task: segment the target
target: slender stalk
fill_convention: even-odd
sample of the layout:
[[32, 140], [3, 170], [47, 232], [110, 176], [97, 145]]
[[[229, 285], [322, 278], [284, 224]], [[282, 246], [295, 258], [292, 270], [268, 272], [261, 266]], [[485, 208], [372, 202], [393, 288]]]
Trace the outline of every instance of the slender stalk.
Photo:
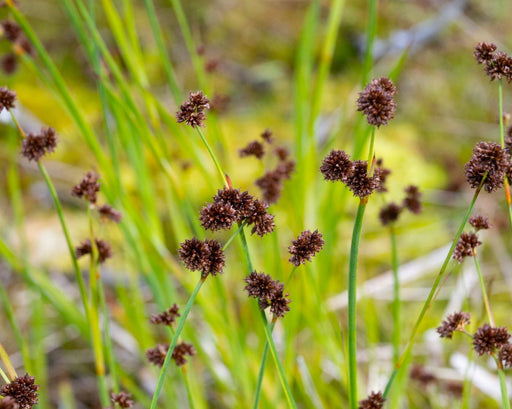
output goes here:
[[186, 320], [199, 291], [206, 279], [206, 278], [201, 277], [189, 299], [185, 307], [173, 337], [170, 345], [165, 359], [161, 369], [156, 388], [152, 399], [150, 409], [155, 409], [157, 406], [158, 398], [162, 388], [166, 373], [172, 354], [177, 343], [179, 337], [182, 331]]
[[199, 134], [209, 153], [225, 186], [229, 187], [226, 177], [226, 175], [224, 171], [223, 171], [217, 158], [205, 137], [200, 127], [198, 126], [197, 126], [193, 128], [195, 128]]
[[0, 359], [3, 363], [6, 369], [8, 376], [11, 382], [12, 381], [17, 378], [17, 374], [12, 364], [8, 355], [1, 342], [0, 343]]
[[510, 403], [509, 401], [507, 388], [505, 375], [503, 370], [500, 366], [498, 361], [498, 374], [500, 382], [500, 386], [502, 401], [502, 405], [503, 409], [510, 409]]
[[471, 213], [477, 198], [484, 184], [487, 174], [485, 174], [479, 187], [475, 191], [473, 198], [465, 214], [450, 248], [441, 268], [433, 284], [429, 294], [425, 302], [413, 328], [412, 332], [407, 345], [399, 360], [395, 363], [395, 368], [386, 386], [383, 396], [386, 397], [389, 392], [393, 382], [397, 374], [403, 366], [403, 364], [408, 357], [410, 353], [420, 326], [427, 312], [437, 297], [437, 289], [443, 277], [456, 245]]
[[184, 381], [186, 389], [189, 407], [189, 409], [194, 409], [195, 407], [193, 399], [193, 394], [191, 389], [190, 384], [188, 373], [186, 366], [184, 366], [182, 370], [184, 378]]
[[489, 321], [492, 327], [495, 327], [495, 322], [492, 311], [491, 309], [487, 292], [483, 278], [479, 262], [477, 258], [476, 249], [473, 249], [473, 257], [475, 265], [478, 275], [482, 293], [482, 295], [485, 307]]
[[10, 380], [3, 370], [4, 369], [0, 368], [0, 375], [2, 378], [6, 383], [10, 383]]
[[359, 245], [363, 219], [367, 202], [367, 198], [362, 198], [360, 202], [354, 224], [351, 245], [349, 266], [348, 287], [348, 352], [349, 356], [348, 360], [349, 378], [349, 409], [357, 409], [357, 367], [356, 320], [356, 308], [357, 272], [357, 268]]
[[373, 43], [376, 35], [377, 27], [377, 0], [369, 0], [368, 21], [368, 25], [366, 31], [366, 48], [362, 81], [363, 88], [369, 81], [370, 74], [371, 68], [373, 64]]
[[238, 228], [226, 242], [223, 247], [222, 250], [225, 251], [229, 246], [234, 239], [242, 232], [244, 227], [245, 227], [245, 222], [244, 222], [240, 224]]
[[[263, 380], [264, 371], [269, 350], [269, 344], [267, 340], [265, 343], [263, 352], [261, 360], [255, 392], [255, 396], [254, 400], [253, 409], [258, 409], [261, 395], [262, 382]], [[270, 332], [272, 333], [275, 326], [274, 320], [270, 325]]]
[[401, 307], [400, 292], [399, 271], [398, 254], [395, 229], [393, 223], [390, 227], [391, 250], [392, 258], [392, 267], [394, 280], [393, 313], [394, 328], [393, 331], [393, 361], [396, 363], [399, 357], [399, 353], [401, 334]]
[[368, 168], [368, 176], [371, 177], [373, 176], [373, 172], [374, 166], [373, 168], [374, 148], [375, 134], [376, 130], [375, 126], [371, 126], [370, 140], [369, 153], [367, 162]]
[[500, 78], [498, 81], [498, 85], [499, 107], [499, 117], [500, 135], [500, 139], [501, 147], [503, 148], [505, 147], [504, 136], [504, 132], [503, 111], [503, 90], [502, 81]]

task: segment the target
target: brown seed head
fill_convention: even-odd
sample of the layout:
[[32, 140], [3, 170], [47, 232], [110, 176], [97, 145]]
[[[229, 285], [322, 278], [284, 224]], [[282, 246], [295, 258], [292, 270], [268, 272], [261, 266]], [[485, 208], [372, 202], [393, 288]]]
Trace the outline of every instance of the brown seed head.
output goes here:
[[240, 221], [249, 213], [255, 199], [246, 191], [242, 192], [238, 189], [229, 188], [225, 188], [218, 191], [213, 199], [215, 203], [228, 204], [234, 208], [236, 212], [236, 222]]
[[18, 405], [20, 409], [30, 409], [38, 403], [38, 393], [39, 385], [35, 385], [35, 378], [27, 373], [24, 376], [15, 378], [13, 381], [3, 386], [0, 390], [0, 395], [4, 397], [10, 397], [14, 399]]
[[274, 153], [276, 154], [280, 161], [285, 161], [288, 157], [290, 154], [289, 150], [287, 148], [283, 147], [277, 147], [274, 149]]
[[19, 406], [15, 399], [11, 397], [6, 397], [0, 400], [0, 409], [19, 409]]
[[478, 239], [478, 237], [475, 233], [471, 232], [469, 233], [463, 232], [460, 237], [454, 250], [453, 254], [453, 258], [460, 262], [462, 262], [465, 257], [469, 257], [473, 256], [473, 252], [476, 247], [482, 244]]
[[419, 214], [422, 210], [422, 205], [420, 201], [421, 194], [417, 186], [411, 185], [405, 189], [406, 197], [403, 199], [402, 206], [407, 209], [411, 212], [415, 214]]
[[379, 218], [383, 226], [385, 226], [398, 220], [398, 218], [400, 214], [403, 209], [402, 207], [393, 202], [391, 202], [391, 203], [381, 209], [379, 213]]
[[367, 85], [363, 92], [359, 93], [359, 97], [357, 101], [358, 107], [357, 111], [362, 111], [367, 117], [367, 121], [370, 125], [374, 125], [378, 127], [382, 125], [386, 125], [388, 121], [393, 118], [396, 107], [393, 97], [396, 93], [396, 89], [391, 80], [384, 78], [377, 79], [373, 79], [371, 83]]
[[390, 169], [382, 167], [381, 164], [382, 164], [382, 160], [378, 160], [376, 163], [375, 173], [379, 179], [379, 185], [377, 189], [378, 194], [379, 193], [384, 193], [388, 191], [385, 184], [388, 176], [392, 173]]
[[444, 337], [451, 339], [454, 331], [463, 331], [466, 325], [469, 325], [470, 321], [470, 313], [465, 312], [461, 311], [449, 315], [442, 323], [437, 329], [437, 331], [440, 335], [441, 338]]
[[367, 168], [367, 161], [358, 160], [353, 162], [353, 172], [347, 177], [346, 184], [356, 197], [363, 198], [369, 196], [373, 191], [379, 187], [380, 183], [379, 179], [378, 174], [374, 174], [371, 178], [368, 177]]
[[467, 180], [471, 188], [477, 188], [480, 184], [487, 171], [487, 176], [484, 182], [484, 188], [489, 193], [501, 188], [503, 184], [504, 175], [509, 166], [507, 155], [504, 149], [499, 145], [495, 143], [480, 142], [474, 147], [471, 159], [465, 164], [465, 172]]
[[201, 209], [200, 216], [200, 220], [201, 224], [204, 229], [213, 231], [230, 229], [237, 218], [237, 211], [228, 203], [215, 202], [212, 204], [208, 204]]
[[286, 298], [288, 295], [288, 293], [284, 294], [282, 291], [276, 293], [270, 300], [270, 311], [277, 317], [283, 317], [290, 309], [288, 305], [291, 302], [290, 299]]
[[18, 66], [18, 61], [17, 56], [13, 53], [9, 53], [2, 57], [2, 58], [0, 62], [0, 66], [1, 66], [3, 72], [8, 75], [12, 74], [17, 70]]
[[473, 341], [473, 345], [475, 350], [480, 356], [484, 354], [492, 355], [498, 349], [502, 347], [507, 344], [510, 337], [510, 335], [505, 327], [492, 327], [488, 324], [485, 324], [477, 330], [477, 331], [474, 335]]
[[274, 216], [267, 212], [268, 205], [256, 199], [254, 199], [249, 208], [245, 214], [245, 220], [248, 226], [254, 225], [251, 231], [251, 234], [257, 233], [261, 237], [273, 231], [275, 226], [274, 220]]
[[254, 271], [247, 277], [243, 280], [248, 284], [244, 288], [248, 293], [249, 298], [250, 297], [268, 299], [270, 299], [276, 290], [276, 284], [268, 274], [260, 273]]
[[5, 20], [0, 23], [2, 30], [4, 38], [11, 42], [16, 42], [22, 33], [21, 27], [15, 22], [9, 20]]
[[288, 248], [289, 252], [292, 256], [289, 260], [293, 265], [298, 266], [307, 262], [305, 261], [311, 261], [311, 258], [323, 248], [324, 242], [322, 238], [322, 234], [316, 230], [313, 232], [306, 230], [299, 235], [296, 240], [292, 240], [292, 245]]
[[184, 342], [180, 342], [182, 343], [177, 344], [173, 352], [171, 357], [175, 362], [177, 366], [182, 366], [184, 365], [188, 362], [185, 358], [186, 355], [190, 356], [194, 356], [196, 354], [196, 350], [192, 344], [188, 344]]
[[482, 215], [477, 215], [470, 217], [469, 222], [469, 223], [476, 231], [488, 229], [492, 227], [487, 218]]
[[28, 133], [22, 142], [22, 149], [21, 154], [29, 160], [38, 161], [47, 153], [50, 153], [54, 151], [57, 145], [58, 140], [54, 129], [50, 127], [41, 129], [40, 133]]
[[505, 78], [509, 83], [512, 79], [512, 58], [503, 52], [498, 52], [493, 55], [493, 57], [491, 61], [486, 62], [485, 66], [485, 70], [486, 74], [490, 77], [491, 81], [495, 79], [501, 80], [501, 79]]
[[[105, 262], [109, 258], [113, 255], [110, 244], [103, 240], [95, 239], [96, 246], [98, 251], [98, 261], [101, 263]], [[77, 259], [87, 254], [92, 254], [92, 248], [90, 239], [86, 239], [81, 245], [75, 248], [75, 252]]]
[[146, 351], [146, 357], [149, 361], [150, 362], [157, 366], [162, 367], [165, 360], [166, 355], [169, 348], [169, 344], [158, 344], [155, 348], [151, 348], [147, 350]]
[[384, 405], [385, 400], [383, 397], [381, 392], [371, 392], [367, 399], [363, 400], [362, 399], [359, 403], [358, 409], [381, 409]]
[[329, 155], [325, 157], [320, 168], [325, 180], [336, 181], [341, 181], [345, 183], [353, 171], [354, 164], [350, 159], [349, 155], [344, 151], [336, 150], [332, 150]]
[[215, 276], [222, 273], [225, 263], [225, 256], [221, 245], [218, 241], [214, 240], [205, 240], [205, 244], [207, 249], [207, 254], [203, 262], [203, 266], [201, 270], [203, 279], [210, 275]]
[[116, 403], [121, 408], [125, 409], [126, 408], [132, 408], [134, 403], [132, 399], [132, 395], [129, 393], [123, 391], [119, 391], [121, 392], [117, 394], [113, 393], [111, 395], [111, 400], [115, 407]]
[[283, 186], [283, 181], [282, 174], [277, 171], [269, 171], [255, 181], [255, 184], [262, 190], [264, 203], [265, 202], [269, 204], [277, 202], [281, 195], [281, 191]]
[[206, 118], [204, 111], [210, 108], [209, 101], [207, 97], [200, 91], [196, 92], [191, 92], [189, 95], [189, 99], [181, 105], [179, 110], [176, 115], [178, 123], [184, 122], [189, 125], [193, 127], [198, 126], [203, 126], [203, 123]]
[[160, 324], [170, 326], [176, 321], [176, 318], [181, 316], [179, 313], [179, 307], [174, 303], [172, 307], [158, 314], [152, 314], [150, 318], [150, 323], [156, 325]]
[[271, 144], [272, 144], [273, 140], [272, 135], [272, 133], [268, 128], [264, 130], [264, 132], [260, 135], [261, 137], [266, 143]]
[[110, 220], [119, 223], [122, 221], [122, 214], [120, 211], [116, 210], [111, 206], [107, 204], [104, 205], [97, 208], [101, 217], [103, 221]]
[[275, 171], [279, 176], [281, 178], [285, 180], [290, 179], [293, 172], [294, 172], [295, 168], [295, 161], [291, 160], [282, 160], [278, 165], [275, 170]]
[[94, 172], [90, 171], [83, 177], [81, 182], [77, 185], [73, 187], [71, 194], [76, 197], [83, 198], [93, 204], [97, 203], [97, 193], [100, 190], [99, 175]]
[[15, 104], [16, 98], [16, 94], [14, 91], [10, 91], [7, 87], [0, 87], [0, 112], [1, 112], [5, 109], [9, 110], [15, 107], [14, 102]]
[[498, 47], [493, 43], [489, 43], [483, 42], [477, 44], [473, 53], [475, 58], [479, 64], [491, 62], [493, 58], [494, 53]]
[[178, 253], [180, 258], [188, 269], [192, 271], [199, 271], [203, 269], [204, 261], [208, 253], [208, 249], [206, 243], [196, 238], [192, 238], [191, 240], [186, 240], [180, 244], [180, 248], [178, 249]]
[[254, 156], [258, 159], [261, 159], [264, 155], [265, 153], [263, 145], [258, 141], [252, 141], [244, 148], [239, 150], [239, 156], [241, 157]]
[[499, 359], [502, 363], [505, 368], [512, 368], [512, 344], [507, 343], [507, 344], [502, 347], [499, 352]]

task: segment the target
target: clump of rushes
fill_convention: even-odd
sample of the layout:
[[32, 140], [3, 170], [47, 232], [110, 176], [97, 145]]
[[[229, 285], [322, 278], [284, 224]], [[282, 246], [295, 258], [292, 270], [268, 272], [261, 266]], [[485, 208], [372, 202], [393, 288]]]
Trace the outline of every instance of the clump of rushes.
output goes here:
[[482, 215], [478, 215], [474, 216], [469, 217], [469, 224], [477, 231], [481, 230], [485, 230], [491, 228], [492, 226], [489, 222], [487, 218]]
[[182, 316], [179, 313], [179, 307], [174, 303], [172, 307], [158, 314], [152, 314], [150, 318], [150, 323], [156, 325], [160, 324], [164, 325], [171, 326], [175, 323], [177, 317]]
[[469, 257], [473, 256], [475, 251], [476, 247], [482, 244], [478, 239], [478, 236], [473, 232], [468, 232], [470, 233], [462, 232], [456, 246], [453, 252], [453, 258], [461, 263], [465, 257]]
[[358, 111], [362, 111], [366, 115], [368, 124], [379, 127], [387, 124], [387, 122], [393, 118], [396, 107], [396, 105], [393, 98], [396, 93], [396, 88], [390, 79], [383, 77], [372, 80], [359, 95], [357, 101]]
[[[98, 259], [99, 263], [104, 263], [107, 259], [112, 257], [112, 251], [111, 247], [109, 243], [103, 240], [99, 239], [95, 239], [96, 248], [98, 249]], [[76, 247], [75, 252], [76, 258], [79, 258], [83, 256], [88, 254], [92, 254], [92, 248], [90, 239], [86, 239], [86, 240]]]
[[83, 198], [88, 201], [92, 204], [96, 204], [97, 200], [97, 194], [100, 190], [99, 175], [89, 170], [80, 183], [73, 187], [71, 194], [76, 197]]
[[465, 175], [470, 187], [475, 188], [479, 187], [485, 175], [484, 188], [488, 193], [494, 192], [503, 186], [505, 173], [509, 166], [507, 154], [498, 144], [490, 142], [480, 142], [474, 147], [471, 159], [465, 164]]
[[379, 409], [383, 408], [385, 400], [386, 400], [383, 396], [381, 392], [380, 391], [378, 392], [371, 392], [368, 397], [368, 398], [360, 401], [359, 404], [358, 409]]
[[508, 344], [508, 341], [511, 335], [510, 335], [505, 327], [493, 327], [486, 323], [477, 330], [473, 337], [473, 346], [476, 353], [481, 356], [485, 354], [494, 355], [497, 350], [501, 349], [504, 345]]
[[201, 271], [202, 277], [204, 279], [209, 275], [215, 276], [221, 273], [225, 264], [225, 258], [222, 247], [218, 241], [214, 240], [199, 241], [201, 240], [194, 238], [180, 244], [180, 248], [178, 249], [179, 256], [189, 270], [194, 271]]
[[41, 131], [37, 133], [28, 133], [22, 141], [22, 149], [21, 154], [30, 161], [38, 161], [47, 153], [53, 152], [57, 146], [58, 141], [55, 130], [50, 127], [46, 128], [41, 128]]
[[209, 99], [200, 91], [195, 92], [190, 92], [188, 100], [181, 104], [179, 110], [176, 114], [177, 122], [180, 123], [184, 122], [188, 125], [193, 127], [204, 126], [204, 122], [206, 119], [205, 110], [210, 108]]
[[258, 299], [260, 310], [264, 310], [269, 307], [275, 318], [278, 317], [283, 317], [290, 309], [288, 306], [290, 300], [286, 298], [288, 294], [284, 294], [284, 284], [272, 279], [269, 275], [254, 271], [247, 277], [244, 280], [247, 284], [244, 289], [248, 292], [248, 296]]
[[239, 150], [239, 156], [242, 157], [253, 156], [257, 158], [257, 159], [261, 159], [264, 156], [265, 152], [263, 145], [263, 144], [258, 141], [252, 141], [245, 147]]
[[103, 222], [104, 221], [109, 220], [119, 224], [122, 220], [122, 213], [111, 206], [107, 204], [106, 204], [97, 208], [98, 211]]
[[193, 356], [196, 354], [196, 350], [192, 344], [188, 344], [184, 342], [180, 342], [182, 343], [177, 344], [173, 352], [171, 357], [175, 362], [177, 366], [181, 366], [186, 365], [187, 361], [184, 356]]
[[461, 312], [452, 313], [447, 317], [437, 329], [438, 334], [442, 337], [451, 339], [455, 331], [464, 332], [465, 326], [470, 324], [470, 320], [471, 316], [468, 312], [461, 311]]
[[119, 407], [124, 409], [133, 407], [134, 402], [131, 394], [124, 391], [122, 391], [117, 394], [113, 393], [111, 395], [111, 399], [113, 406], [118, 405]]
[[298, 266], [307, 262], [305, 261], [311, 261], [311, 258], [323, 248], [324, 242], [322, 238], [322, 234], [316, 230], [313, 232], [306, 230], [299, 235], [296, 239], [292, 241], [292, 245], [288, 248], [289, 252], [292, 256], [289, 260], [293, 265]]
[[491, 81], [495, 79], [501, 80], [504, 77], [508, 82], [512, 81], [512, 58], [503, 52], [496, 52], [497, 47], [495, 44], [482, 42], [475, 47], [474, 54], [475, 58], [479, 64], [484, 64], [484, 68], [486, 73], [490, 78]]
[[19, 409], [19, 405], [17, 404], [16, 400], [10, 397], [7, 397], [0, 400], [0, 409]]
[[20, 409], [30, 409], [38, 403], [38, 393], [39, 385], [35, 385], [35, 378], [27, 373], [21, 377], [17, 377], [9, 383], [3, 386], [0, 390], [0, 395], [4, 397], [10, 397], [14, 399], [18, 405]]
[[1, 113], [4, 109], [9, 110], [15, 107], [14, 102], [15, 104], [16, 98], [16, 94], [14, 91], [10, 91], [7, 87], [0, 87], [0, 111]]

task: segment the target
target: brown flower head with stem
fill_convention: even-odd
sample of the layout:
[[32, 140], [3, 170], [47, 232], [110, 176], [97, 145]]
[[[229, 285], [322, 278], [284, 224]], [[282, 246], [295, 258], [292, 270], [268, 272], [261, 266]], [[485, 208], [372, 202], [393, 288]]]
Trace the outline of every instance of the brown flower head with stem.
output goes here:
[[261, 159], [264, 156], [265, 152], [263, 145], [258, 141], [252, 141], [245, 147], [239, 150], [239, 156], [242, 157], [253, 156], [257, 158], [257, 159]]
[[251, 234], [257, 233], [261, 237], [273, 231], [275, 226], [274, 220], [274, 216], [267, 212], [268, 205], [256, 199], [254, 199], [251, 205], [247, 211], [244, 218], [248, 226], [254, 225], [251, 230]]
[[379, 218], [383, 226], [393, 223], [397, 221], [403, 209], [402, 207], [393, 202], [392, 202], [382, 208], [379, 213]]
[[175, 323], [177, 317], [182, 316], [179, 313], [179, 307], [174, 303], [172, 307], [158, 314], [152, 314], [150, 318], [150, 323], [156, 325], [160, 324], [170, 326]]
[[0, 390], [0, 395], [4, 397], [10, 397], [14, 399], [18, 405], [20, 409], [30, 409], [38, 403], [38, 393], [39, 385], [35, 385], [35, 378], [27, 373], [21, 377], [17, 377], [9, 383], [4, 385]]
[[20, 26], [15, 22], [10, 20], [5, 20], [0, 23], [0, 24], [2, 31], [3, 37], [10, 42], [14, 43], [15, 42], [19, 39], [22, 34], [22, 30]]
[[320, 234], [317, 229], [313, 232], [306, 230], [299, 235], [296, 240], [292, 240], [292, 245], [288, 248], [289, 252], [292, 256], [289, 260], [293, 265], [298, 266], [307, 262], [305, 261], [311, 261], [311, 258], [323, 248], [324, 242], [321, 232]]
[[506, 345], [502, 346], [502, 347], [499, 352], [498, 358], [499, 360], [502, 364], [504, 368], [512, 368], [512, 344], [508, 343]]
[[462, 311], [460, 312], [452, 313], [447, 317], [437, 329], [437, 331], [441, 338], [445, 337], [451, 339], [454, 331], [464, 331], [466, 325], [469, 325], [471, 314], [466, 312]]
[[489, 223], [488, 218], [487, 218], [482, 215], [474, 215], [476, 216], [471, 216], [469, 219], [469, 224], [477, 231], [481, 230], [485, 230], [490, 228], [493, 226]]
[[[111, 247], [109, 243], [103, 240], [95, 239], [96, 246], [98, 251], [98, 260], [100, 264], [104, 262], [113, 255]], [[79, 258], [83, 256], [88, 254], [92, 254], [92, 248], [90, 239], [86, 239], [80, 246], [76, 247], [75, 252], [76, 258]]]
[[210, 108], [209, 101], [207, 97], [200, 91], [196, 92], [192, 92], [189, 94], [189, 98], [186, 102], [182, 103], [176, 115], [177, 121], [179, 123], [185, 122], [188, 125], [193, 127], [200, 126], [204, 126], [204, 122], [206, 118], [204, 111]]
[[379, 409], [383, 408], [385, 400], [386, 400], [383, 396], [381, 392], [380, 391], [378, 392], [371, 392], [368, 397], [368, 398], [360, 401], [359, 404], [358, 409]]
[[162, 367], [170, 345], [168, 344], [158, 344], [156, 347], [146, 350], [145, 354], [148, 361], [157, 366]]
[[179, 256], [189, 270], [194, 271], [201, 271], [203, 279], [210, 275], [215, 276], [221, 273], [225, 264], [225, 257], [220, 243], [215, 240], [209, 240], [201, 241], [195, 238], [182, 242], [178, 251]]
[[15, 399], [11, 397], [6, 397], [2, 399], [0, 399], [0, 409], [19, 409], [19, 406]]
[[372, 80], [363, 91], [359, 93], [359, 97], [357, 101], [358, 106], [357, 110], [362, 112], [366, 115], [368, 124], [379, 127], [387, 124], [387, 122], [393, 118], [396, 105], [393, 98], [396, 92], [396, 88], [390, 80], [381, 76], [381, 78]]
[[367, 161], [357, 160], [353, 162], [353, 170], [346, 180], [346, 184], [356, 197], [363, 198], [369, 196], [372, 192], [378, 188], [380, 184], [378, 174], [374, 174], [372, 177], [368, 177]]
[[491, 61], [485, 63], [485, 72], [489, 77], [492, 82], [495, 79], [501, 80], [506, 78], [507, 82], [512, 82], [512, 58], [503, 52], [496, 52], [493, 56]]
[[124, 391], [120, 391], [118, 394], [114, 393], [111, 394], [111, 401], [114, 406], [117, 405], [122, 409], [131, 408], [133, 407], [134, 402], [130, 393]]
[[508, 158], [506, 152], [498, 144], [490, 142], [480, 142], [474, 147], [471, 159], [465, 164], [465, 175], [470, 187], [475, 188], [479, 187], [485, 175], [487, 174], [484, 183], [484, 189], [489, 193], [495, 191], [503, 186], [504, 179], [504, 175], [509, 166]]
[[461, 263], [465, 257], [469, 257], [473, 256], [474, 249], [478, 246], [482, 244], [478, 239], [478, 237], [475, 233], [471, 232], [468, 233], [464, 232], [461, 235], [453, 252], [453, 258]]
[[5, 55], [4, 55], [0, 61], [0, 65], [2, 70], [5, 74], [10, 75], [14, 73], [17, 70], [18, 66], [18, 60], [17, 56], [13, 53], [9, 53]]
[[177, 344], [173, 352], [171, 357], [175, 362], [177, 366], [181, 366], [186, 365], [187, 361], [184, 356], [193, 356], [196, 354], [196, 350], [192, 344], [188, 344], [184, 342], [180, 342], [182, 343]]
[[477, 332], [474, 334], [473, 341], [474, 350], [481, 356], [485, 354], [492, 355], [498, 350], [502, 347], [507, 344], [510, 337], [510, 335], [505, 327], [492, 327], [488, 324], [484, 324], [482, 327], [478, 328]]
[[334, 181], [341, 181], [345, 183], [352, 172], [354, 167], [353, 163], [350, 159], [349, 155], [344, 151], [336, 150], [332, 150], [324, 159], [320, 168], [320, 170], [323, 175], [325, 180]]
[[258, 299], [259, 309], [264, 310], [269, 307], [271, 312], [277, 317], [283, 317], [286, 312], [290, 310], [288, 306], [290, 300], [286, 298], [289, 294], [284, 294], [284, 284], [272, 279], [269, 275], [262, 273], [258, 273], [254, 271], [244, 280], [247, 284], [244, 289], [248, 292], [248, 297], [253, 297]]
[[237, 211], [228, 203], [215, 202], [212, 204], [208, 204], [201, 209], [200, 214], [200, 220], [201, 224], [204, 229], [213, 231], [230, 229], [237, 218]]
[[73, 187], [71, 194], [76, 197], [83, 198], [93, 204], [97, 203], [97, 194], [100, 190], [99, 175], [89, 170], [83, 178], [80, 183]]
[[413, 214], [417, 214], [421, 213], [422, 209], [422, 205], [420, 200], [421, 194], [417, 186], [411, 185], [405, 189], [406, 197], [403, 199], [402, 206], [407, 209]]
[[22, 149], [21, 154], [30, 161], [39, 161], [45, 154], [53, 152], [57, 145], [58, 140], [54, 129], [50, 127], [41, 129], [40, 133], [28, 133], [22, 142]]
[[9, 110], [15, 107], [14, 102], [15, 104], [16, 98], [16, 94], [14, 91], [10, 91], [7, 87], [0, 87], [0, 112], [1, 112], [5, 109]]
[[497, 47], [494, 43], [489, 43], [484, 42], [478, 43], [475, 47], [473, 55], [479, 64], [486, 63], [490, 63], [492, 60]]
[[275, 317], [283, 317], [290, 309], [288, 305], [291, 301], [287, 298], [289, 294], [288, 293], [284, 294], [282, 290], [281, 292], [276, 292], [272, 298], [270, 298], [270, 309], [271, 313], [273, 313]]
[[110, 220], [116, 223], [120, 223], [122, 220], [122, 213], [111, 206], [107, 204], [106, 204], [97, 208], [99, 213], [102, 220], [103, 221]]

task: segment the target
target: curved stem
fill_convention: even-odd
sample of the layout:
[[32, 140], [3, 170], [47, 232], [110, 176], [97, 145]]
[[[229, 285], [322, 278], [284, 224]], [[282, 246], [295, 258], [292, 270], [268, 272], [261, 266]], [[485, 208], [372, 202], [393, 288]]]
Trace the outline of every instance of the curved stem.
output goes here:
[[505, 375], [503, 369], [499, 367], [498, 368], [498, 374], [499, 378], [503, 409], [510, 409], [510, 405], [507, 388]]
[[3, 363], [7, 371], [8, 377], [11, 381], [12, 381], [17, 378], [17, 374], [12, 364], [8, 355], [1, 342], [0, 343], [0, 359]]
[[186, 305], [175, 332], [170, 345], [163, 364], [161, 370], [158, 380], [157, 384], [151, 403], [150, 409], [155, 409], [157, 405], [159, 395], [163, 386], [163, 384], [168, 366], [179, 337], [182, 331], [187, 317], [190, 311], [200, 289], [206, 279], [201, 277], [189, 299]]
[[371, 126], [370, 138], [370, 142], [368, 158], [367, 162], [368, 170], [368, 177], [372, 177], [374, 169], [373, 165], [374, 151], [374, 145], [376, 129], [375, 126]]
[[205, 137], [200, 127], [198, 126], [197, 126], [193, 128], [195, 128], [199, 134], [209, 153], [217, 169], [217, 170], [221, 177], [225, 186], [229, 188], [229, 185], [227, 181], [225, 172], [223, 171], [217, 158]]
[[357, 360], [356, 356], [357, 352], [356, 335], [356, 305], [357, 297], [356, 293], [357, 287], [357, 268], [359, 244], [364, 214], [366, 207], [367, 199], [363, 197], [360, 201], [354, 225], [351, 244], [349, 268], [348, 287], [348, 346], [349, 386], [349, 405], [350, 409], [357, 409]]
[[[260, 365], [255, 393], [254, 403], [253, 405], [253, 409], [258, 409], [261, 395], [262, 382], [263, 380], [264, 371], [269, 350], [269, 344], [266, 340], [264, 347]], [[275, 321], [270, 324], [270, 333], [272, 333], [275, 325]]]
[[473, 257], [475, 265], [478, 275], [482, 293], [482, 295], [488, 318], [490, 323], [492, 327], [495, 327], [495, 322], [492, 311], [490, 306], [489, 299], [487, 293], [481, 270], [480, 265], [476, 256], [476, 249], [473, 249]]
[[390, 225], [391, 250], [392, 258], [392, 266], [394, 281], [393, 317], [394, 324], [393, 335], [393, 359], [395, 363], [398, 360], [399, 356], [400, 341], [401, 335], [401, 305], [400, 294], [399, 269], [397, 245], [394, 225]]
[[505, 147], [504, 136], [504, 132], [503, 111], [503, 98], [502, 81], [500, 78], [498, 81], [499, 108], [499, 117], [500, 135], [500, 139], [501, 147], [503, 148]]

